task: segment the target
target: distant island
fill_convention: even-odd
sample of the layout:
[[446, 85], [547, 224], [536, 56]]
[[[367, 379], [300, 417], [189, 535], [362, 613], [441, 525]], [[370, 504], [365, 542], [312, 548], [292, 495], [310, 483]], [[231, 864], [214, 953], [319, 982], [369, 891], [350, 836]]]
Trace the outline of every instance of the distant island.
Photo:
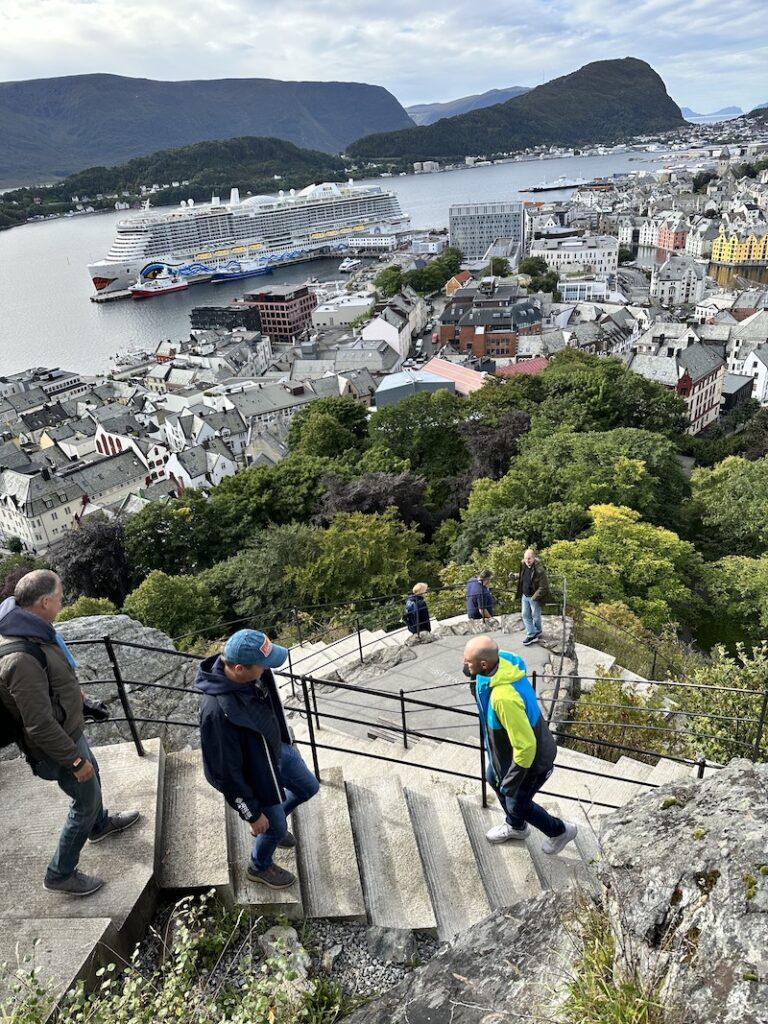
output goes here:
[[301, 147], [337, 154], [356, 138], [374, 132], [410, 127], [413, 122], [393, 95], [380, 86], [357, 83], [323, 82], [287, 82], [265, 79], [236, 79], [201, 81], [165, 82], [101, 74], [0, 83], [0, 120], [3, 142], [0, 152], [0, 186], [5, 187], [56, 180], [93, 165], [112, 165], [163, 149], [213, 140], [252, 136], [280, 138]]
[[510, 152], [540, 145], [580, 145], [590, 143], [616, 141], [638, 134], [665, 131], [684, 126], [685, 122], [679, 108], [669, 96], [661, 78], [646, 62], [633, 58], [593, 62], [570, 74], [556, 79], [500, 104], [473, 111], [429, 125], [394, 132], [378, 133], [361, 138], [347, 148], [347, 153], [354, 159], [402, 158], [411, 160], [459, 158], [470, 155]]
[[516, 86], [500, 89], [493, 89], [481, 94], [476, 94], [445, 102], [437, 102], [429, 104], [419, 104], [405, 108], [408, 114], [417, 125], [428, 125], [434, 123], [443, 118], [457, 116], [475, 109], [480, 109], [499, 104], [531, 90], [527, 87]]
[[[66, 213], [79, 205], [102, 209], [114, 209], [116, 201], [130, 205], [145, 197], [158, 205], [176, 204], [183, 199], [210, 200], [212, 193], [228, 198], [231, 187], [237, 186], [243, 194], [273, 193], [281, 189], [302, 188], [314, 182], [344, 179], [344, 163], [339, 157], [299, 147], [279, 139], [246, 137], [219, 141], [204, 142], [185, 147], [164, 150], [111, 167], [93, 167], [77, 173], [50, 187], [22, 188], [0, 196], [0, 228], [26, 222], [30, 217]], [[160, 191], [151, 193], [154, 185]]]

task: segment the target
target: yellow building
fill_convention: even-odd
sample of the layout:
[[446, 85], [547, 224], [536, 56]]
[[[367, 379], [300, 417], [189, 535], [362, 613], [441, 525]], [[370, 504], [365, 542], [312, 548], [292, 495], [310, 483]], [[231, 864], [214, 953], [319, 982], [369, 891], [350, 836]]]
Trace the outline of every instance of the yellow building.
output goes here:
[[729, 233], [724, 225], [721, 225], [719, 234], [712, 247], [712, 262], [730, 265], [751, 264], [757, 264], [768, 265], [768, 226], [738, 230], [731, 229]]

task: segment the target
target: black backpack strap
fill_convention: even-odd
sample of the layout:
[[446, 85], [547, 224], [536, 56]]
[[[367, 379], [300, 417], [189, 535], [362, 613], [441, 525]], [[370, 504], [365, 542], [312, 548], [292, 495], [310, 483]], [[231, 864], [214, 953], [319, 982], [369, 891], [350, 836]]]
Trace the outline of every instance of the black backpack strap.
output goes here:
[[30, 655], [35, 658], [48, 676], [48, 667], [46, 658], [39, 643], [22, 639], [1, 643], [0, 646], [0, 658], [12, 653], [25, 653]]

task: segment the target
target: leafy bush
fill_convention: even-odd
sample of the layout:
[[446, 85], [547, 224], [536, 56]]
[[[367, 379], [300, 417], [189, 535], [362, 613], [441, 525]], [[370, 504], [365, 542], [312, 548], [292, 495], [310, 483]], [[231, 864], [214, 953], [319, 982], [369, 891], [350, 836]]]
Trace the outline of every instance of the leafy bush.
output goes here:
[[170, 576], [156, 569], [126, 598], [123, 609], [124, 613], [150, 627], [158, 629], [179, 640], [181, 650], [193, 640], [195, 634], [202, 633], [218, 624], [221, 618], [218, 602], [203, 581], [189, 575]]
[[56, 621], [61, 622], [69, 621], [76, 618], [91, 616], [103, 616], [116, 614], [118, 610], [112, 602], [105, 598], [96, 598], [81, 596], [70, 605], [63, 608], [58, 615]]

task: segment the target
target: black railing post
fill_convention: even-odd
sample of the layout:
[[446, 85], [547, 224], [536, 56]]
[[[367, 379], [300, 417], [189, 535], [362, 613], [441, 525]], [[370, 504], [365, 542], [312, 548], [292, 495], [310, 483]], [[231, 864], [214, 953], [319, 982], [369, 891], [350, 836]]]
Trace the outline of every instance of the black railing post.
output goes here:
[[699, 780], [703, 779], [706, 766], [706, 758], [702, 755], [697, 762], [697, 777]]
[[651, 669], [650, 678], [652, 679], [656, 679], [656, 673], [657, 661], [658, 649], [654, 643], [653, 649], [653, 653]]
[[537, 690], [537, 671], [533, 669], [531, 681], [533, 689], [536, 694]]
[[320, 772], [317, 751], [313, 722], [312, 711], [310, 705], [309, 694], [306, 677], [301, 675], [300, 681], [302, 689], [303, 701], [307, 719], [309, 741], [310, 745], [315, 777], [320, 781]]
[[316, 727], [319, 731], [321, 728], [317, 701], [317, 697], [314, 679], [310, 679], [311, 685], [310, 691]]
[[547, 723], [550, 724], [553, 716], [555, 707], [559, 699], [559, 694], [561, 686], [561, 677], [559, 674], [556, 678], [554, 691], [550, 701], [549, 709], [547, 713]]
[[358, 616], [355, 620], [356, 625], [356, 629], [358, 642], [359, 656], [361, 664], [364, 663], [363, 650], [361, 636], [360, 621]]
[[408, 738], [404, 690], [400, 689], [399, 694], [400, 700], [401, 724], [403, 743], [404, 748], [408, 750]]
[[758, 722], [757, 732], [753, 752], [753, 760], [758, 761], [760, 754], [760, 747], [762, 742], [766, 719], [766, 715], [768, 712], [768, 689], [766, 689], [763, 694], [762, 704]]
[[290, 679], [292, 699], [296, 699], [295, 679], [292, 662], [292, 657], [290, 647], [288, 650], [288, 666], [290, 675]]
[[138, 756], [143, 757], [145, 753], [134, 718], [132, 710], [111, 638], [107, 636], [103, 638], [106, 651], [110, 661], [115, 679], [119, 697]]
[[481, 789], [482, 805], [484, 809], [488, 806], [487, 797], [486, 757], [485, 759], [484, 737], [482, 723], [479, 723], [480, 748], [480, 771]]

